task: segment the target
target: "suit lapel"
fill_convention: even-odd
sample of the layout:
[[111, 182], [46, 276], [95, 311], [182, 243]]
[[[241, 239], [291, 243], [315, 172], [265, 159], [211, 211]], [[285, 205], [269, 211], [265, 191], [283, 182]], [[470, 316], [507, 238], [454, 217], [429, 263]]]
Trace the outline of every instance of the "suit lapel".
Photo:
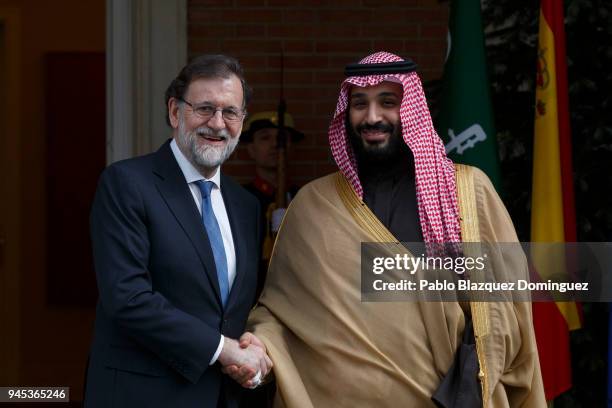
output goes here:
[[241, 226], [248, 225], [245, 215], [234, 191], [235, 187], [232, 184], [226, 177], [222, 175], [221, 190], [230, 223], [234, 244], [236, 260], [236, 275], [230, 293], [226, 307], [227, 310], [232, 306], [240, 292], [240, 288], [244, 279], [246, 260], [246, 250], [245, 237], [241, 230]]
[[205, 232], [200, 214], [195, 204], [189, 188], [167, 141], [156, 153], [154, 171], [158, 178], [156, 182], [157, 188], [181, 227], [190, 239], [196, 250], [203, 265], [210, 284], [213, 288], [216, 295], [219, 306], [221, 306], [221, 298], [214, 258], [209, 240]]

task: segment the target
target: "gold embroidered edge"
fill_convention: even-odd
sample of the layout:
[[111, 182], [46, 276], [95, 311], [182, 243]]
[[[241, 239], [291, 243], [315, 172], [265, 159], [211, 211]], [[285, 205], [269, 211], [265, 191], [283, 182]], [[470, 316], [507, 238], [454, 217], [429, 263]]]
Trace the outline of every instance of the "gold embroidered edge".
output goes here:
[[[473, 175], [473, 169], [468, 166], [455, 163], [457, 191], [461, 224], [462, 242], [480, 242], [480, 233], [477, 212], [476, 199]], [[476, 347], [480, 370], [478, 375], [481, 383], [483, 400], [483, 407], [487, 406], [489, 394], [489, 378], [486, 361], [486, 338], [489, 332], [489, 310], [487, 302], [481, 302], [471, 301], [470, 305], [476, 342]]]

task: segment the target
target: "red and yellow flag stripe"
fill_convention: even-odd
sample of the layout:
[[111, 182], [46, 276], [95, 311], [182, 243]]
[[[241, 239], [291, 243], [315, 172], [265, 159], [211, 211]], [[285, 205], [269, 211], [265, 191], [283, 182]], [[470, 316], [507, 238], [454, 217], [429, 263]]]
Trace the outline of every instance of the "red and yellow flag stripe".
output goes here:
[[[562, 0], [542, 0], [540, 13], [535, 125], [531, 228], [531, 241], [536, 242], [572, 242], [576, 240], [575, 210], [571, 161], [571, 148], [569, 118], [566, 58]], [[580, 328], [580, 315], [576, 303], [570, 302], [559, 303], [534, 303], [534, 322], [547, 400], [553, 398], [571, 387], [571, 371], [568, 330]], [[550, 263], [551, 259], [533, 259], [539, 270], [557, 270], [565, 267], [564, 260], [553, 267], [538, 267], [538, 262]]]

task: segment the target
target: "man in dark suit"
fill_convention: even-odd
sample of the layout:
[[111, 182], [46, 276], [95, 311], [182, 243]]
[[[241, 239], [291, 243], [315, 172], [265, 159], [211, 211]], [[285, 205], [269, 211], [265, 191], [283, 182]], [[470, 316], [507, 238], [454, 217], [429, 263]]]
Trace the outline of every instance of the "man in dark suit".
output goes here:
[[172, 128], [172, 139], [152, 154], [112, 164], [102, 174], [91, 212], [91, 233], [99, 294], [94, 335], [88, 370], [85, 400], [86, 407], [236, 407], [241, 387], [222, 372], [222, 366], [234, 365], [243, 367], [242, 385], [252, 386], [271, 369], [271, 362], [259, 346], [241, 348], [236, 340], [243, 332], [248, 313], [254, 301], [260, 245], [259, 207], [256, 199], [232, 180], [220, 174], [220, 166], [234, 150], [240, 135], [249, 93], [240, 65], [235, 59], [220, 54], [197, 57], [181, 71], [166, 91], [168, 122]]

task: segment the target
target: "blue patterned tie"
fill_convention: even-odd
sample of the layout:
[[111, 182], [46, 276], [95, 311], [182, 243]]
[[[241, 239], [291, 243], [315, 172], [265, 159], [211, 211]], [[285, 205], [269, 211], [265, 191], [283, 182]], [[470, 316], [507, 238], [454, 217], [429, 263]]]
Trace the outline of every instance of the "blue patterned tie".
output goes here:
[[226, 255], [220, 228], [212, 208], [212, 204], [210, 194], [213, 187], [213, 182], [202, 180], [195, 182], [201, 191], [202, 199], [202, 218], [213, 252], [217, 273], [222, 303], [225, 306], [229, 293], [228, 268]]

